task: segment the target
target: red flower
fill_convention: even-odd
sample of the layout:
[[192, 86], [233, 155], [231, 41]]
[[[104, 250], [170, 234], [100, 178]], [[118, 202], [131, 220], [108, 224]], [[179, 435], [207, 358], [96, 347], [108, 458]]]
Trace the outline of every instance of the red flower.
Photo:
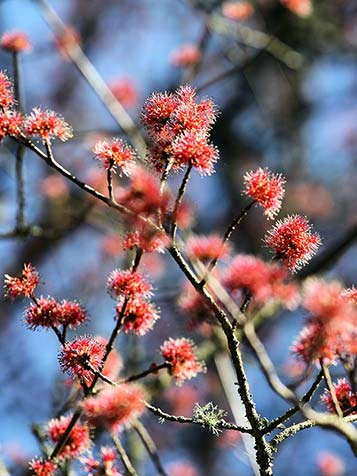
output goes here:
[[29, 328], [33, 330], [39, 327], [50, 328], [61, 324], [61, 319], [62, 313], [60, 305], [54, 298], [50, 297], [46, 298], [42, 296], [36, 300], [36, 304], [30, 304], [25, 310], [25, 321]]
[[95, 371], [100, 371], [105, 351], [105, 345], [89, 337], [83, 337], [81, 338], [76, 338], [71, 342], [67, 342], [63, 347], [59, 355], [59, 360], [62, 371], [70, 374], [74, 378], [79, 377], [79, 379], [89, 385], [91, 384], [94, 376], [92, 369]]
[[117, 269], [112, 271], [108, 278], [107, 285], [107, 290], [113, 299], [118, 299], [124, 296], [128, 298], [139, 297], [147, 298], [151, 296], [152, 287], [150, 283], [138, 273], [128, 270], [124, 271]]
[[[348, 411], [357, 404], [357, 400], [352, 390], [350, 383], [344, 378], [342, 379], [338, 379], [334, 386], [336, 397], [339, 403], [342, 412]], [[336, 411], [330, 392], [326, 389], [325, 392], [322, 396], [321, 399], [327, 410], [332, 413], [335, 413]], [[351, 414], [356, 414], [357, 412], [355, 411]]]
[[[159, 319], [159, 315], [158, 311], [153, 304], [141, 298], [137, 298], [133, 300], [129, 300], [126, 304], [123, 319], [123, 328], [126, 333], [132, 332], [131, 333], [142, 336], [152, 329], [155, 323], [155, 321]], [[116, 306], [116, 310], [118, 317], [121, 316], [125, 301], [124, 300]]]
[[157, 231], [150, 225], [142, 224], [138, 226], [139, 230], [127, 234], [123, 241], [123, 250], [133, 249], [137, 247], [141, 249], [145, 252], [150, 253], [154, 252], [163, 253], [168, 246], [170, 246], [171, 242], [170, 238], [165, 232]]
[[29, 467], [32, 472], [32, 476], [53, 476], [55, 475], [56, 467], [55, 463], [53, 461], [40, 459], [34, 459], [29, 462]]
[[182, 338], [176, 339], [170, 338], [164, 342], [160, 348], [163, 359], [170, 364], [169, 373], [175, 377], [178, 385], [180, 385], [186, 380], [188, 380], [194, 377], [199, 373], [205, 371], [205, 367], [204, 363], [197, 360], [196, 351], [193, 343], [190, 339]]
[[115, 171], [118, 167], [120, 172], [128, 176], [132, 172], [135, 158], [135, 154], [132, 148], [120, 139], [112, 139], [111, 141], [103, 140], [96, 143], [92, 150], [96, 159], [102, 161], [103, 164], [106, 170], [112, 169]]
[[218, 159], [218, 151], [214, 146], [208, 143], [206, 135], [202, 133], [192, 132], [186, 131], [177, 138], [172, 145], [172, 156], [175, 162], [178, 166], [192, 164], [198, 170], [201, 175], [209, 175], [213, 173], [214, 169], [214, 164]]
[[201, 57], [201, 53], [199, 49], [196, 45], [192, 44], [185, 44], [177, 48], [170, 56], [170, 62], [173, 66], [180, 67], [184, 67], [191, 66], [196, 64], [200, 61]]
[[65, 122], [63, 118], [53, 111], [47, 110], [42, 110], [38, 108], [34, 108], [32, 113], [26, 117], [24, 125], [25, 130], [28, 135], [40, 137], [42, 141], [49, 141], [54, 138], [58, 138], [62, 141], [66, 141], [73, 136], [71, 127]]
[[131, 107], [135, 106], [138, 102], [139, 94], [137, 88], [134, 83], [130, 78], [122, 78], [115, 80], [110, 83], [110, 88], [113, 94], [119, 102], [123, 104], [123, 106], [127, 107]]
[[222, 12], [225, 17], [235, 21], [243, 21], [251, 17], [254, 12], [254, 8], [249, 2], [245, 1], [231, 1], [222, 3]]
[[28, 37], [22, 32], [5, 32], [2, 36], [0, 40], [0, 47], [10, 52], [16, 52], [14, 53], [23, 52], [27, 52], [31, 50], [31, 44]]
[[285, 191], [284, 189], [285, 179], [279, 174], [274, 174], [266, 168], [265, 169], [259, 168], [255, 171], [247, 172], [244, 176], [244, 180], [245, 188], [243, 193], [259, 203], [265, 209], [265, 213], [269, 218], [273, 218], [280, 210]]
[[0, 71], [0, 108], [6, 109], [14, 105], [15, 100], [13, 94], [13, 92], [12, 83], [8, 77], [4, 72]]
[[63, 325], [68, 326], [72, 328], [76, 327], [83, 323], [87, 318], [86, 312], [79, 303], [74, 301], [63, 300], [59, 305], [60, 311], [59, 323]]
[[179, 101], [175, 95], [167, 93], [154, 93], [149, 96], [144, 105], [142, 113], [142, 121], [150, 133], [155, 136], [156, 133], [161, 130], [163, 126], [167, 123], [176, 109]]
[[[101, 373], [107, 377], [111, 380], [116, 380], [117, 377], [123, 366], [123, 362], [121, 357], [118, 351], [114, 348], [113, 348], [106, 359], [105, 364], [101, 372]], [[96, 336], [94, 340], [105, 347], [108, 345], [108, 340], [100, 336]]]
[[23, 118], [21, 114], [13, 111], [8, 111], [4, 113], [0, 111], [0, 141], [7, 136], [17, 137], [20, 133], [23, 122]]
[[302, 17], [304, 17], [309, 16], [312, 12], [313, 8], [311, 0], [281, 0], [281, 3], [294, 13]]
[[82, 458], [87, 476], [120, 476], [121, 473], [116, 469], [114, 465], [116, 461], [116, 451], [114, 448], [106, 447], [102, 447], [100, 453], [100, 461], [92, 456], [88, 457]]
[[[86, 424], [82, 424], [77, 422], [71, 431], [68, 440], [61, 450], [58, 456], [65, 459], [70, 458], [76, 458], [89, 449], [91, 442], [89, 428]], [[62, 416], [61, 418], [49, 420], [48, 429], [48, 433], [52, 442], [56, 443], [60, 440], [67, 428], [71, 420], [71, 416]]]
[[209, 261], [213, 259], [222, 258], [229, 256], [231, 249], [230, 245], [227, 243], [223, 243], [222, 238], [218, 235], [213, 234], [206, 236], [193, 236], [187, 240], [186, 249], [187, 256], [191, 259], [195, 259], [203, 261]]
[[266, 245], [274, 251], [277, 258], [283, 261], [284, 264], [293, 272], [299, 269], [307, 263], [316, 252], [321, 243], [320, 236], [316, 233], [311, 233], [311, 227], [306, 218], [298, 215], [293, 215], [286, 218], [282, 221], [278, 221], [271, 231], [270, 230], [265, 238]]
[[121, 431], [124, 427], [128, 427], [133, 420], [141, 416], [145, 409], [145, 403], [144, 405], [145, 395], [143, 390], [139, 385], [131, 384], [123, 384], [118, 387], [108, 387], [103, 389], [98, 395], [85, 399], [83, 406], [86, 415], [90, 424], [97, 426], [103, 426], [112, 431]]
[[30, 264], [25, 264], [22, 273], [21, 277], [12, 277], [6, 274], [4, 279], [5, 297], [16, 298], [21, 295], [28, 297], [32, 295], [40, 280], [39, 275], [36, 269]]
[[244, 291], [248, 291], [254, 300], [259, 304], [265, 304], [270, 301], [276, 300], [290, 309], [296, 308], [299, 298], [298, 290], [295, 284], [286, 282], [287, 276], [287, 270], [275, 264], [265, 262], [261, 259], [251, 255], [237, 254], [224, 271], [222, 282], [234, 296], [240, 297]]

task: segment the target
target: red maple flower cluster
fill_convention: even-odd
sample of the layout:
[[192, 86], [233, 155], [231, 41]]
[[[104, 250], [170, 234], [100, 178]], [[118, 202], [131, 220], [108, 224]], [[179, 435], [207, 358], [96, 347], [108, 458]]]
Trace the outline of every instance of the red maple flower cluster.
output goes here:
[[54, 476], [56, 469], [56, 465], [53, 461], [49, 460], [47, 460], [36, 458], [38, 459], [34, 459], [29, 462], [29, 467], [32, 472], [32, 476]]
[[297, 15], [303, 17], [309, 16], [312, 12], [313, 8], [311, 0], [281, 0], [281, 3], [290, 10]]
[[[77, 458], [90, 448], [91, 443], [89, 425], [77, 422], [72, 429], [66, 442], [63, 446], [58, 455], [59, 458], [66, 459], [70, 459]], [[57, 419], [52, 419], [48, 424], [48, 434], [50, 439], [53, 443], [57, 443], [61, 439], [71, 420], [71, 415], [67, 416], [63, 416]]]
[[340, 284], [336, 282], [327, 282], [321, 279], [311, 279], [306, 282], [304, 289], [303, 302], [303, 306], [309, 313], [307, 323], [294, 345], [292, 350], [306, 363], [309, 364], [322, 359], [326, 363], [334, 362], [337, 358], [357, 354], [356, 340], [357, 332], [357, 311], [356, 306], [347, 299], [342, 293], [342, 288]]
[[21, 132], [22, 127], [23, 123], [23, 118], [21, 114], [15, 111], [11, 111], [0, 112], [0, 142], [7, 136], [17, 137]]
[[263, 207], [268, 218], [272, 218], [279, 212], [285, 192], [284, 188], [285, 180], [281, 174], [274, 174], [268, 169], [259, 168], [255, 171], [247, 172], [244, 176], [244, 180], [245, 188], [243, 192], [246, 195], [250, 197], [257, 202]]
[[133, 420], [141, 416], [145, 409], [145, 394], [143, 390], [139, 385], [133, 384], [122, 384], [118, 387], [109, 387], [105, 388], [95, 396], [87, 398], [83, 403], [83, 409], [90, 424], [94, 426], [100, 426], [113, 431], [120, 431], [130, 426]]
[[224, 243], [221, 237], [215, 233], [211, 235], [203, 236], [193, 236], [188, 239], [186, 243], [186, 252], [189, 259], [196, 259], [205, 262], [220, 258], [224, 258], [228, 257], [231, 251], [231, 247], [228, 243]]
[[97, 142], [94, 146], [92, 150], [96, 159], [101, 162], [106, 170], [110, 169], [114, 171], [119, 170], [120, 175], [122, 173], [128, 176], [132, 172], [135, 159], [135, 153], [133, 149], [121, 139], [113, 139], [111, 140], [102, 140]]
[[34, 108], [31, 114], [26, 117], [24, 123], [24, 129], [27, 135], [31, 137], [39, 137], [44, 142], [50, 142], [53, 138], [57, 138], [63, 141], [70, 139], [73, 135], [71, 127], [66, 123], [62, 117], [53, 111], [47, 110], [42, 110], [39, 108]]
[[152, 285], [139, 273], [129, 270], [124, 270], [115, 269], [109, 275], [107, 283], [107, 290], [113, 299], [119, 299], [124, 296], [128, 298], [139, 297], [143, 297], [147, 298], [151, 296], [152, 292]]
[[25, 33], [21, 32], [13, 31], [11, 32], [5, 32], [2, 36], [0, 40], [0, 47], [7, 51], [14, 53], [27, 52], [31, 50], [31, 44], [29, 39]]
[[267, 263], [253, 255], [237, 254], [229, 264], [227, 268], [223, 271], [222, 282], [232, 294], [236, 298], [241, 298], [242, 294], [249, 293], [256, 304], [262, 305], [272, 301], [278, 301], [283, 305], [289, 309], [295, 309], [299, 302], [299, 294], [297, 286], [293, 283], [287, 282], [288, 274], [285, 268], [273, 263]]
[[12, 277], [6, 274], [4, 278], [5, 297], [16, 298], [22, 295], [26, 297], [32, 296], [35, 289], [39, 283], [40, 279], [37, 270], [30, 264], [24, 264], [24, 266], [21, 277]]
[[124, 106], [129, 108], [135, 106], [138, 102], [139, 97], [139, 93], [135, 84], [132, 79], [124, 77], [122, 78], [116, 79], [110, 82], [110, 88], [113, 94], [118, 101]]
[[283, 221], [277, 221], [274, 227], [268, 233], [265, 238], [265, 242], [267, 247], [273, 250], [275, 254], [275, 258], [281, 260], [288, 269], [293, 272], [296, 271], [309, 261], [316, 252], [321, 243], [320, 234], [311, 232], [311, 226], [305, 217], [297, 215], [287, 216]]
[[208, 142], [208, 135], [217, 115], [216, 107], [210, 99], [204, 99], [196, 103], [196, 92], [190, 85], [181, 86], [175, 93], [153, 93], [146, 102], [143, 109], [142, 119], [153, 141], [151, 152], [151, 161], [156, 168], [161, 171], [170, 163], [175, 171], [189, 164], [196, 168], [203, 175], [212, 173], [214, 165], [218, 158], [218, 153], [215, 147]]
[[174, 376], [178, 385], [180, 385], [186, 380], [188, 380], [194, 377], [199, 373], [205, 371], [205, 366], [203, 362], [198, 361], [194, 344], [190, 339], [182, 338], [176, 339], [170, 338], [164, 342], [160, 348], [162, 356], [169, 365], [169, 373]]
[[36, 329], [39, 327], [48, 328], [62, 326], [67, 326], [71, 328], [77, 327], [84, 322], [87, 318], [86, 312], [80, 304], [74, 301], [62, 300], [60, 303], [50, 296], [46, 297], [40, 296], [42, 297], [36, 299], [35, 303], [31, 303], [25, 310], [25, 321], [30, 329]]
[[116, 307], [117, 318], [122, 322], [123, 328], [126, 333], [131, 332], [137, 335], [143, 335], [153, 328], [155, 322], [159, 317], [158, 309], [148, 300], [152, 294], [152, 285], [140, 274], [131, 270], [120, 270], [116, 269], [108, 276], [107, 289], [112, 298], [118, 300]]
[[111, 447], [102, 447], [100, 451], [100, 459], [95, 458], [94, 456], [84, 457], [82, 458], [82, 462], [87, 476], [120, 476], [121, 474], [115, 466], [116, 460], [116, 450]]
[[185, 44], [180, 46], [170, 54], [170, 62], [173, 66], [178, 67], [185, 67], [194, 65], [198, 63], [201, 59], [201, 53], [199, 49], [196, 45], [192, 44]]
[[[356, 396], [352, 390], [350, 383], [344, 378], [338, 380], [333, 385], [336, 397], [338, 401], [340, 407], [343, 413], [350, 410], [357, 405], [357, 400]], [[336, 409], [331, 394], [328, 389], [324, 391], [326, 392], [322, 395], [321, 400], [324, 405], [329, 412], [336, 413]], [[357, 411], [353, 411], [352, 414], [356, 414]]]
[[77, 337], [71, 342], [66, 342], [63, 347], [59, 355], [59, 360], [62, 371], [70, 374], [74, 378], [78, 377], [81, 382], [85, 382], [88, 386], [92, 383], [95, 373], [100, 371], [102, 366], [102, 362], [105, 352], [105, 346], [101, 342], [89, 337]]

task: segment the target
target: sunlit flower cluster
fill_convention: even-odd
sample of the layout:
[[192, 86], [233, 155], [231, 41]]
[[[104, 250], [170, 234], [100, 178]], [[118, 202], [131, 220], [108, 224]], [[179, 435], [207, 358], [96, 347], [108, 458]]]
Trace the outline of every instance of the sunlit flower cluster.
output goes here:
[[62, 117], [55, 112], [50, 110], [42, 110], [39, 108], [34, 108], [31, 114], [26, 117], [24, 123], [24, 129], [27, 135], [31, 137], [38, 137], [44, 142], [49, 142], [55, 138], [65, 141], [69, 139], [73, 136], [72, 129], [64, 120]]
[[120, 174], [129, 175], [133, 169], [135, 161], [135, 154], [133, 150], [130, 146], [120, 139], [114, 139], [110, 140], [102, 140], [97, 142], [92, 149], [95, 158], [101, 162], [106, 170], [110, 169], [115, 171], [118, 170]]
[[93, 455], [86, 457], [82, 457], [82, 462], [87, 476], [119, 476], [121, 474], [115, 465], [117, 460], [116, 454], [116, 450], [111, 447], [101, 447], [99, 458], [94, 457]]
[[[357, 400], [356, 396], [352, 390], [350, 383], [344, 378], [336, 380], [338, 381], [333, 385], [337, 401], [338, 401], [341, 411], [345, 412], [350, 410], [357, 405]], [[322, 402], [325, 406], [327, 411], [334, 413], [336, 413], [336, 409], [330, 392], [327, 389], [321, 398]], [[357, 410], [350, 413], [356, 414]]]
[[[90, 448], [91, 442], [89, 428], [87, 424], [77, 422], [72, 429], [70, 433], [67, 441], [63, 446], [58, 455], [59, 458], [68, 459], [77, 458]], [[67, 416], [63, 416], [57, 419], [52, 419], [48, 424], [48, 436], [53, 443], [57, 443], [61, 438], [66, 430], [71, 420], [71, 415]]]
[[40, 279], [39, 275], [36, 269], [30, 264], [24, 264], [24, 265], [21, 277], [12, 277], [6, 274], [4, 278], [5, 297], [16, 298], [20, 296], [30, 297], [33, 293], [39, 283]]
[[7, 51], [14, 53], [27, 52], [31, 50], [31, 44], [29, 38], [22, 32], [13, 31], [9, 32], [5, 32], [2, 36], [0, 40], [0, 47]]

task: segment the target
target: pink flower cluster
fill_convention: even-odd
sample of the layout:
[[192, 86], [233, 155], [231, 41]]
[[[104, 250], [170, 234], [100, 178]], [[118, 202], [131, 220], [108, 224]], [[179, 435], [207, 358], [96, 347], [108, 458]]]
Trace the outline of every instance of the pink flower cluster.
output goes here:
[[339, 357], [354, 355], [357, 353], [356, 339], [357, 335], [357, 307], [343, 295], [343, 290], [340, 284], [336, 282], [328, 282], [321, 279], [310, 279], [305, 284], [302, 303], [304, 308], [310, 313], [306, 324], [294, 345], [293, 350], [305, 363], [309, 364], [317, 361], [321, 359], [327, 363], [335, 362]]
[[112, 298], [118, 300], [116, 308], [117, 318], [122, 320], [123, 327], [125, 332], [131, 332], [138, 335], [143, 335], [153, 328], [155, 321], [159, 318], [159, 314], [156, 308], [148, 299], [152, 294], [152, 285], [140, 274], [130, 270], [120, 270], [116, 269], [109, 275], [107, 283], [107, 289]]
[[161, 172], [170, 162], [174, 170], [180, 169], [191, 163], [202, 175], [211, 174], [215, 163], [218, 158], [218, 153], [215, 147], [209, 143], [209, 132], [217, 116], [216, 105], [210, 100], [205, 98], [196, 103], [196, 92], [190, 85], [181, 86], [175, 93], [153, 93], [147, 100], [143, 109], [142, 120], [152, 139], [153, 143], [151, 148], [150, 159], [153, 165]]
[[40, 298], [37, 298], [35, 302], [31, 304], [26, 308], [24, 318], [26, 323], [30, 329], [36, 329], [40, 327], [45, 328], [50, 328], [62, 326], [73, 328], [77, 327], [84, 322], [87, 318], [86, 312], [78, 302], [66, 300], [59, 302], [50, 296], [46, 297], [41, 296]]
[[[345, 412], [350, 410], [357, 405], [357, 400], [356, 396], [352, 390], [350, 383], [344, 378], [338, 379], [336, 383], [333, 384], [334, 388], [335, 394], [341, 410]], [[320, 399], [325, 406], [328, 412], [336, 413], [336, 409], [330, 392], [326, 389], [325, 392]], [[352, 414], [357, 414], [357, 411], [353, 411]]]
[[9, 52], [14, 53], [27, 52], [31, 50], [31, 44], [29, 38], [22, 32], [13, 31], [9, 32], [5, 32], [2, 36], [0, 40], [0, 47]]
[[203, 362], [198, 361], [194, 344], [190, 339], [182, 338], [176, 339], [170, 338], [164, 342], [160, 348], [162, 356], [169, 365], [169, 373], [173, 375], [178, 385], [180, 385], [186, 380], [188, 380], [194, 377], [199, 373], [205, 371], [205, 366]]
[[6, 274], [4, 278], [5, 297], [16, 298], [22, 295], [26, 297], [31, 297], [38, 284], [40, 279], [37, 270], [30, 264], [24, 264], [24, 265], [21, 277], [12, 277]]
[[145, 394], [142, 388], [136, 384], [122, 384], [117, 387], [107, 387], [100, 391], [96, 396], [89, 397], [83, 401], [83, 408], [86, 416], [90, 424], [97, 427], [103, 427], [111, 431], [120, 431], [131, 425], [132, 421], [142, 415], [145, 409]]
[[95, 458], [94, 456], [84, 457], [82, 458], [82, 462], [87, 476], [120, 476], [121, 474], [115, 466], [117, 458], [115, 449], [111, 447], [102, 447], [100, 451], [100, 458]]

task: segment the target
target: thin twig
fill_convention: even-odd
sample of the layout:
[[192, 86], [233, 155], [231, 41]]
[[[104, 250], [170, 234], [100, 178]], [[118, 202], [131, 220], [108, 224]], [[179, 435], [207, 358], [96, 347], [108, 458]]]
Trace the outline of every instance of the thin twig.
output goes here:
[[[239, 214], [232, 222], [229, 226], [224, 234], [222, 241], [222, 250], [230, 238], [233, 232], [236, 228], [242, 221], [254, 204], [255, 204], [255, 200], [250, 202], [247, 206], [243, 208]], [[202, 284], [206, 283], [210, 275], [213, 271], [220, 257], [218, 253], [217, 256], [211, 260], [203, 277], [201, 282]]]
[[175, 241], [177, 229], [177, 218], [176, 216], [182, 201], [190, 176], [193, 167], [191, 162], [190, 162], [187, 168], [181, 184], [178, 193], [174, 206], [172, 214], [172, 225], [171, 234], [173, 241], [174, 243]]
[[127, 473], [131, 476], [138, 476], [138, 475], [131, 462], [119, 438], [116, 433], [111, 433], [111, 437], [116, 448], [126, 469]]
[[320, 363], [322, 369], [327, 388], [331, 396], [332, 400], [336, 413], [339, 417], [343, 417], [343, 413], [336, 395], [335, 388], [332, 381], [328, 366], [324, 363], [322, 359], [321, 358]]
[[137, 419], [133, 424], [135, 430], [139, 436], [149, 455], [151, 459], [159, 474], [163, 476], [168, 476], [161, 462], [156, 445], [149, 433], [143, 424]]
[[132, 382], [138, 380], [139, 380], [151, 374], [155, 374], [159, 371], [163, 369], [167, 369], [170, 368], [170, 364], [167, 362], [165, 362], [159, 365], [154, 365], [150, 367], [146, 370], [140, 373], [131, 376], [119, 381], [119, 384]]

